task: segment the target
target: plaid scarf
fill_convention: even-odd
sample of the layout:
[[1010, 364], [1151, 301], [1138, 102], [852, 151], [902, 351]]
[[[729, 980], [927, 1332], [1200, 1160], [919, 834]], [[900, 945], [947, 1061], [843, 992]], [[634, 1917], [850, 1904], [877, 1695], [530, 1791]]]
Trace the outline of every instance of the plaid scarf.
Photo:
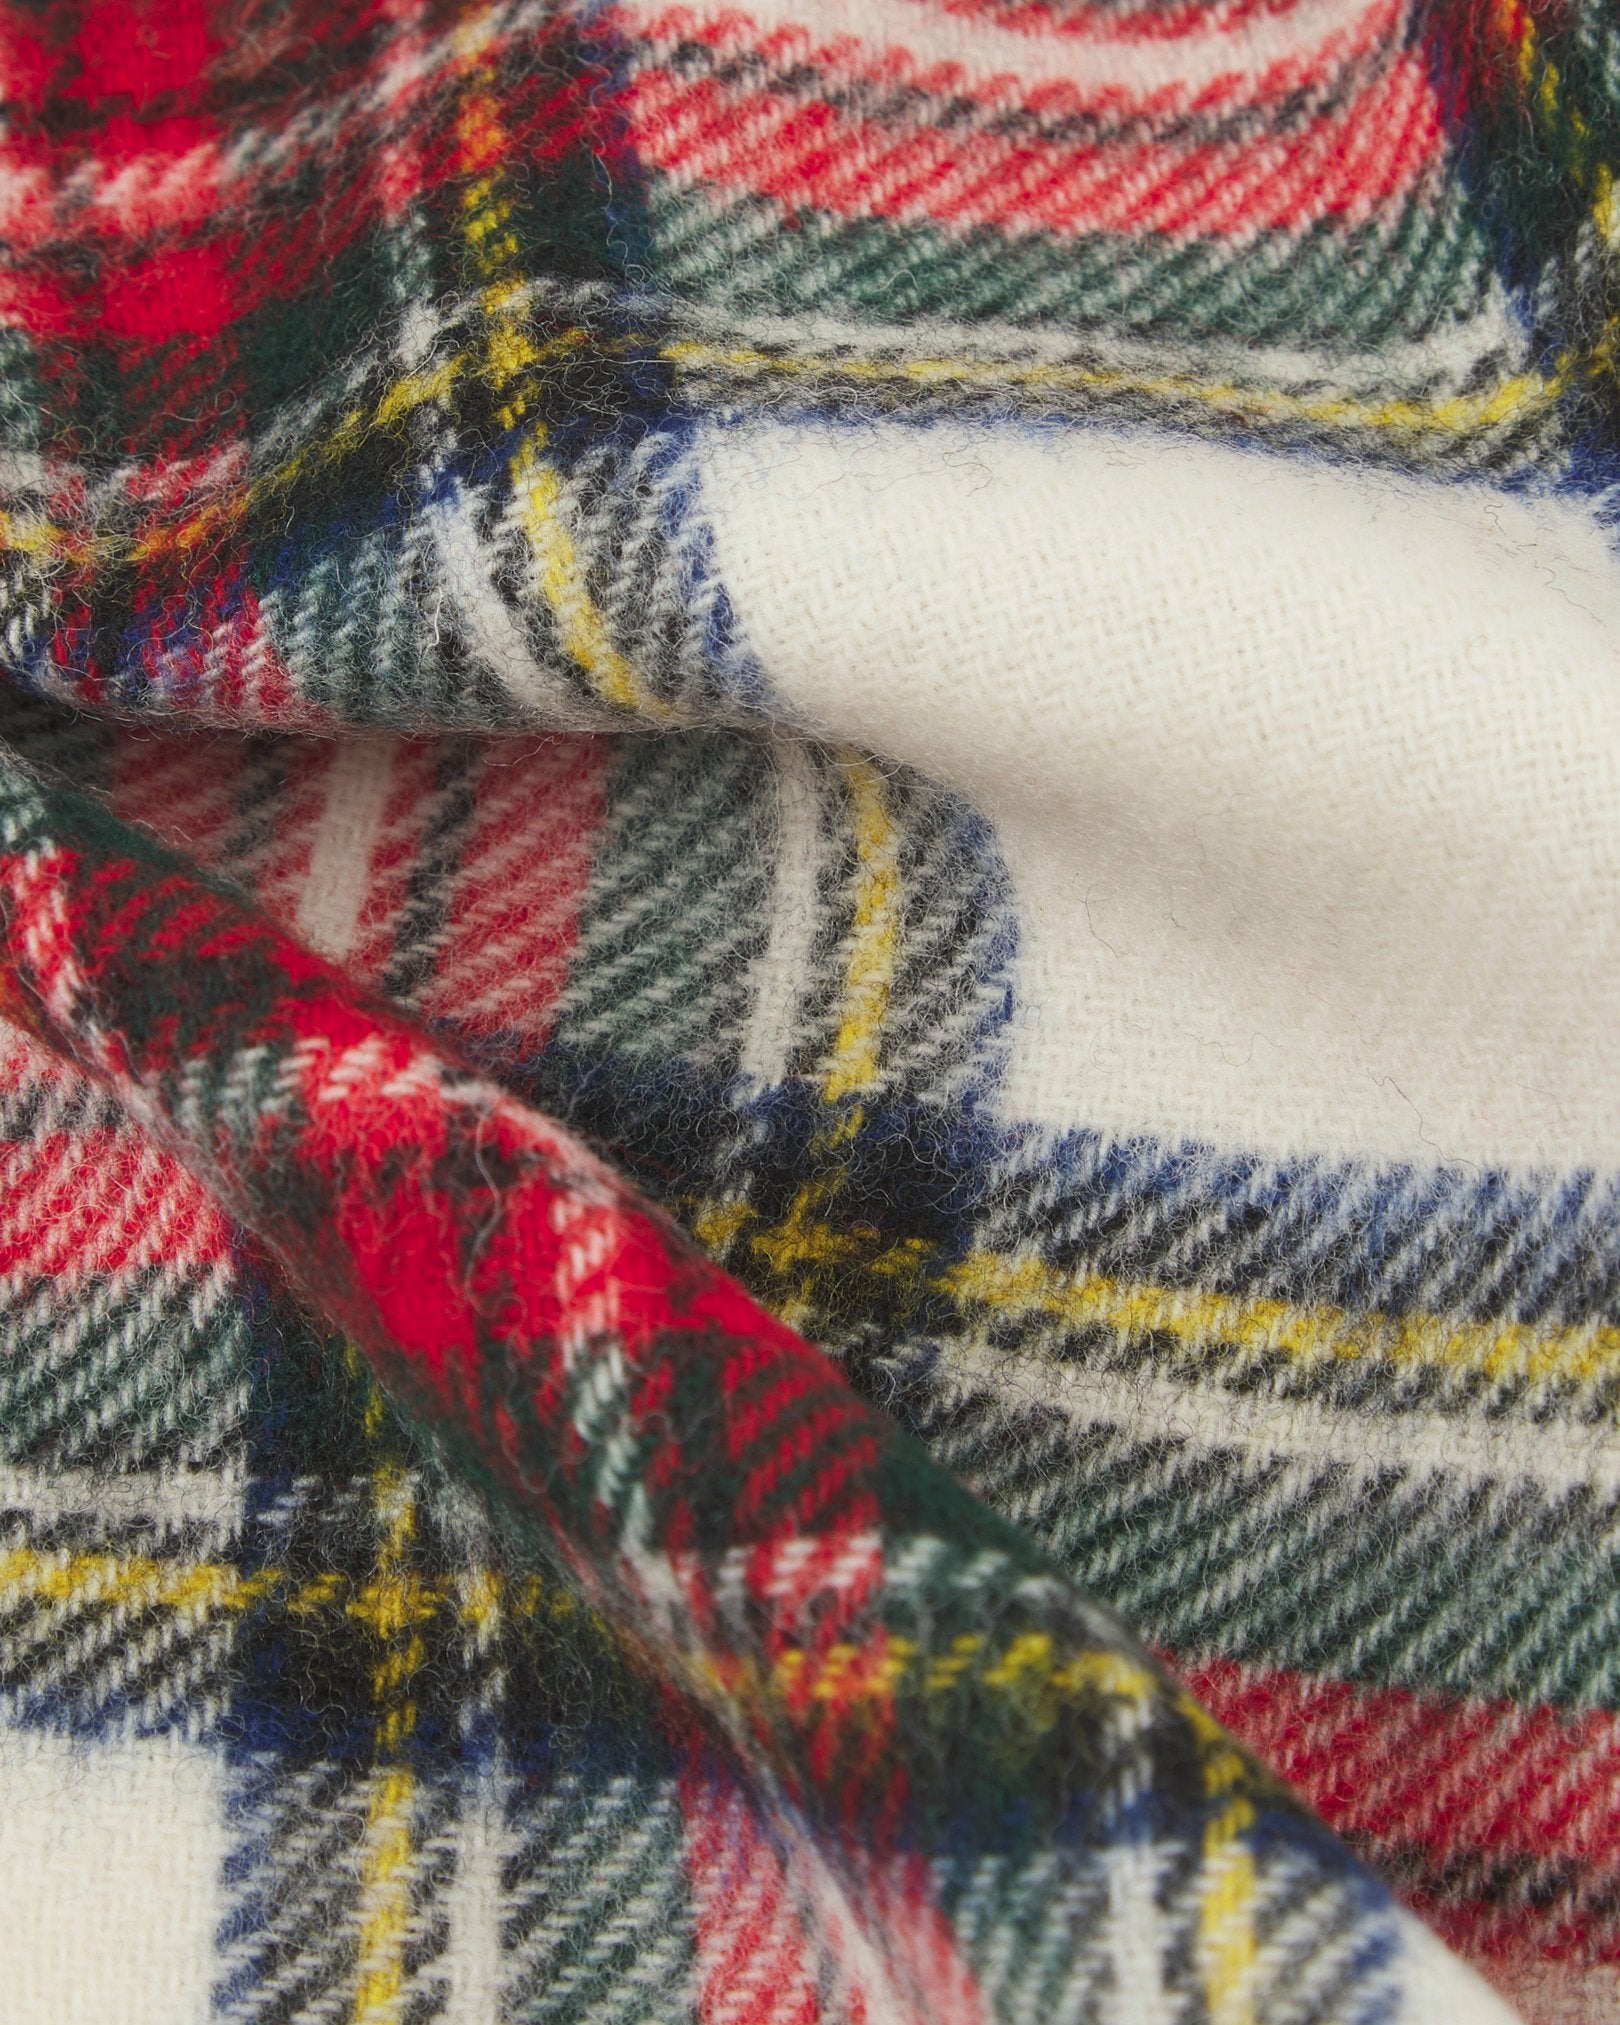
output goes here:
[[1620, 984], [1620, 598], [1611, 553], [1620, 406], [1620, 24], [1598, 0], [346, 0], [7, 0], [0, 54], [0, 1987], [18, 2025], [531, 2025], [560, 2020], [738, 2025], [1482, 2025], [1620, 2018], [1620, 1450], [1620, 1063], [1608, 987]]

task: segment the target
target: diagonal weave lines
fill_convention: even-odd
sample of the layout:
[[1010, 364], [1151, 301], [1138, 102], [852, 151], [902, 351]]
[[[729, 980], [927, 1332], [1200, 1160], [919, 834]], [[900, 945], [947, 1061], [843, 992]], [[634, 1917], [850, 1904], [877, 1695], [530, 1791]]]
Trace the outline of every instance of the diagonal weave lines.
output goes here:
[[[1077, 1763], [1101, 1769], [1103, 1788], [1124, 1769], [1109, 1711], [1138, 1708], [1128, 1760], [1148, 1759], [1158, 1804], [1198, 1858], [1199, 1975], [1229, 2016], [1251, 2002], [1263, 1967], [1249, 1926], [1271, 1847], [1341, 1879], [1324, 1900], [1324, 1941], [1372, 1888], [1338, 1860], [1233, 1744], [1018, 1542], [989, 1522], [848, 1393], [835, 1374], [635, 1206], [563, 1135], [434, 1053], [392, 1014], [366, 1007], [304, 953], [102, 814], [12, 767], [6, 809], [7, 962], [35, 1022], [113, 1079], [142, 1114], [164, 1119], [413, 1404], [515, 1514], [544, 1515], [567, 1566], [636, 1649], [651, 1650], [765, 1782], [791, 1781], [844, 1918], [864, 1923], [850, 1886], [869, 1869], [882, 1899], [898, 1767], [929, 1762], [964, 1725], [989, 1746], [973, 1784], [955, 1795], [909, 1787], [971, 1839], [999, 1833], [1008, 1792], [1058, 1791]], [[405, 1575], [415, 1501], [386, 1460], [368, 1491], [378, 1560], [346, 1605], [368, 1633], [370, 1772], [359, 1832], [361, 1988], [386, 2008], [402, 1989], [416, 1682], [426, 1604]], [[216, 953], [210, 977], [230, 987], [177, 1025], [150, 1003], [150, 965], [97, 924], [128, 918], [133, 881], [151, 897], [136, 917], [149, 949], [179, 938]], [[273, 1565], [249, 1578], [97, 1564], [87, 1576], [210, 1610], [257, 1599]], [[1057, 1809], [1031, 1825], [1058, 1877], [1094, 1862], [1107, 1822]], [[906, 1922], [866, 1930], [887, 1975], [905, 1978]], [[304, 1173], [323, 1239], [284, 1201], [289, 1161]], [[478, 1249], [446, 1270], [428, 1232], [478, 1233]], [[411, 1167], [372, 1167], [374, 1146], [417, 1147]], [[409, 1118], [379, 1134], [366, 1121], [383, 1105]], [[846, 1022], [834, 1063], [865, 1044]]]

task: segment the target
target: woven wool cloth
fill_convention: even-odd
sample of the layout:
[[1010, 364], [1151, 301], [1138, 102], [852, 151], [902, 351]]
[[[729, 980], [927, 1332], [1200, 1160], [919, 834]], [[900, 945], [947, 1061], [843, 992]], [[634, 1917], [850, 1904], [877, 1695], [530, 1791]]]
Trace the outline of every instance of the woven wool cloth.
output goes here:
[[1600, 2025], [1620, 2017], [1620, 355], [1620, 15], [1589, 0], [3, 0], [0, 147], [0, 2022], [73, 2025]]

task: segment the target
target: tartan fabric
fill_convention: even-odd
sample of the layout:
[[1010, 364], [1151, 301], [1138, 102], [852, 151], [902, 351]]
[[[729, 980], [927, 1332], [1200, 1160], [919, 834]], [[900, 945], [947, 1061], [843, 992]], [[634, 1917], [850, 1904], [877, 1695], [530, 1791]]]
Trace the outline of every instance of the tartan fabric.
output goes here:
[[[1025, 85], [952, 43], [957, 13], [908, 56], [909, 8], [857, 36], [730, 9], [374, 8], [145, 8], [121, 4], [14, 14], [8, 147], [7, 628], [19, 680], [87, 703], [243, 722], [590, 726], [746, 709], [758, 688], [691, 498], [690, 417], [718, 407], [1143, 418], [1453, 473], [1601, 483], [1606, 467], [1609, 149], [1616, 104], [1614, 31], [1603, 8], [1286, 8], [1250, 57], [1220, 8], [1144, 29], [1132, 15], [1017, 13]], [[1532, 321], [1502, 312], [1504, 274], [1533, 306]]]
[[[433, 1048], [425, 1036], [98, 807], [9, 761], [5, 802], [9, 1014], [39, 1041], [109, 1083], [122, 1113], [23, 1043], [13, 1071], [22, 1119], [89, 1110], [94, 1133], [169, 1137], [432, 1433], [444, 1466], [494, 1488], [517, 1539], [585, 1597], [513, 1568], [411, 1451], [353, 1357], [274, 1316], [274, 1297], [230, 1275], [231, 1231], [207, 1195], [155, 1151], [115, 1160], [41, 1130], [37, 1180], [63, 1188], [77, 1163], [122, 1179], [106, 1307], [140, 1304], [153, 1278], [135, 1240], [143, 1225], [185, 1226], [214, 1299], [248, 1335], [209, 1399], [209, 1352], [188, 1346], [205, 1438], [175, 1428], [185, 1472], [131, 1471], [106, 1517], [80, 1471], [40, 1470], [61, 1417], [23, 1444], [6, 1586], [21, 1614], [8, 1683], [15, 1720], [214, 1730], [242, 1773], [218, 2004], [232, 2016], [322, 2015], [333, 1994], [364, 2017], [441, 2003], [456, 1831], [494, 1839], [473, 1775], [547, 1759], [536, 1824], [502, 1809], [499, 1930], [514, 2015], [699, 2007], [941, 2016], [1083, 2011], [1132, 1978], [1170, 1985], [1182, 1960], [1210, 2009], [1292, 2010], [1304, 1974], [1315, 2015], [1399, 2014], [1423, 1957], [1378, 1889], [1129, 1637], [851, 1391], [840, 1375], [635, 1201], [569, 1135]], [[60, 1397], [75, 1376], [49, 1312], [18, 1390]], [[571, 1750], [529, 1733], [551, 1696], [528, 1671], [579, 1677]], [[158, 952], [209, 978], [209, 992], [169, 1004]], [[665, 1682], [664, 1718], [627, 1677], [626, 1648]], [[1153, 1905], [1146, 1922], [1109, 1906], [1135, 1870]], [[76, 1660], [61, 1679], [61, 1619], [87, 1619]], [[232, 1432], [251, 1456], [246, 1488], [217, 1459]], [[753, 1918], [729, 1874], [740, 1865], [767, 1903]]]
[[948, 780], [837, 736], [790, 697], [742, 608], [714, 449], [761, 423], [867, 441], [1160, 441], [1329, 473], [1376, 505], [1388, 482], [1611, 520], [1620, 38], [1602, 6], [978, 0], [305, 5], [303, 0], [19, 0], [0, 15], [0, 493], [0, 1875], [21, 1911], [0, 1960], [24, 2021], [782, 2020], [1467, 2021], [1506, 2015], [1430, 1929], [1539, 2025], [1620, 2017], [1614, 1597], [1620, 1171], [1610, 1159], [1473, 1162], [1099, 1126], [1105, 1065], [1064, 1092], [1064, 1123], [1010, 1115], [999, 1094], [1032, 1011], [1029, 904], [998, 822]]

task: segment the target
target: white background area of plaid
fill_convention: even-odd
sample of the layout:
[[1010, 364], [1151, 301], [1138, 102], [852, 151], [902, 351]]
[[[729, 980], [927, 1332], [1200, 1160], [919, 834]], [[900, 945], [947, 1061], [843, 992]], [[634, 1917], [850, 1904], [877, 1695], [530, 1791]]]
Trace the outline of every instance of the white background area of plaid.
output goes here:
[[1138, 433], [892, 424], [708, 426], [699, 454], [721, 571], [745, 631], [785, 712], [965, 793], [993, 824], [1014, 888], [1020, 935], [1011, 1054], [999, 1104], [1006, 1117], [1274, 1151], [1557, 1166], [1609, 1160], [1620, 1137], [1620, 910], [1620, 600], [1597, 521], [1581, 503], [1406, 481]]

